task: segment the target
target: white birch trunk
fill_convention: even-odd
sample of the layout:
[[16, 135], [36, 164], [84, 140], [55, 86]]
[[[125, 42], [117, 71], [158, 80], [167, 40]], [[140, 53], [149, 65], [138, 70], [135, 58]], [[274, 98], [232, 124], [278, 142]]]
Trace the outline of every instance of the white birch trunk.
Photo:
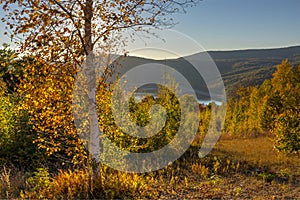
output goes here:
[[86, 54], [86, 67], [85, 71], [87, 80], [88, 94], [88, 104], [89, 126], [88, 149], [92, 163], [96, 160], [97, 167], [93, 169], [93, 176], [99, 175], [99, 171], [100, 151], [100, 132], [97, 114], [96, 95], [96, 83], [95, 58], [93, 53], [92, 30], [93, 6], [93, 0], [86, 0], [85, 4], [84, 15], [85, 24], [84, 25], [85, 34], [83, 46]]
[[99, 139], [100, 133], [98, 119], [97, 114], [96, 93], [96, 76], [95, 69], [94, 56], [92, 53], [88, 56], [87, 60], [86, 71], [87, 84], [88, 88], [88, 104], [89, 126], [89, 135], [88, 142], [89, 140], [88, 146], [88, 150], [90, 154], [92, 159], [98, 163], [100, 159], [100, 143]]

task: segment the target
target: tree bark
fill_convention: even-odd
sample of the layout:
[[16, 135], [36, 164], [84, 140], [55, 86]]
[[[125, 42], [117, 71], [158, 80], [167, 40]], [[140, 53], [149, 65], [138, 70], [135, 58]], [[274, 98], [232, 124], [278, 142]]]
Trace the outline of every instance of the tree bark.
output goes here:
[[85, 45], [84, 43], [84, 48], [86, 55], [86, 62], [85, 69], [87, 81], [88, 91], [88, 101], [89, 123], [89, 133], [88, 150], [91, 156], [91, 159], [98, 163], [100, 159], [100, 143], [99, 139], [100, 133], [98, 119], [97, 115], [96, 94], [96, 85], [95, 60], [93, 52], [92, 33], [92, 29], [93, 7], [93, 0], [86, 0], [86, 6], [84, 12], [84, 17], [85, 23], [84, 27], [85, 33], [84, 39]]

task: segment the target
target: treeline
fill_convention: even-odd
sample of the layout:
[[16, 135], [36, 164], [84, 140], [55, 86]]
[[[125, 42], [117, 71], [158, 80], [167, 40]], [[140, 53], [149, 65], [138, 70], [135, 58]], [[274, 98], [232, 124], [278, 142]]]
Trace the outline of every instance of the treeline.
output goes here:
[[280, 151], [291, 153], [300, 151], [300, 65], [296, 66], [291, 65], [288, 60], [284, 60], [278, 67], [271, 80], [265, 80], [262, 86], [240, 87], [235, 94], [228, 100], [226, 119], [223, 132], [238, 136], [248, 134], [259, 134], [265, 132], [269, 132], [275, 136], [274, 147]]

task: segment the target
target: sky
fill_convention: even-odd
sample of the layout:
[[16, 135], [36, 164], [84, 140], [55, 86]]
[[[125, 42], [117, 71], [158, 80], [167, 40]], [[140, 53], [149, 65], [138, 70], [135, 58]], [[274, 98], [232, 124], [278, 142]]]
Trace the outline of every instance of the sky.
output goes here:
[[[174, 20], [179, 23], [171, 29], [176, 31], [176, 35], [180, 34], [187, 38], [189, 38], [198, 44], [205, 50], [229, 50], [244, 49], [273, 48], [300, 45], [300, 0], [203, 0], [194, 7], [187, 9], [187, 14], [177, 14], [173, 16]], [[9, 43], [10, 39], [3, 35], [4, 29], [4, 23], [0, 22], [0, 43], [6, 42]], [[129, 49], [139, 48], [143, 46], [140, 42], [129, 44]], [[200, 49], [198, 48], [192, 48], [186, 47], [186, 55]], [[183, 43], [179, 45], [177, 42], [172, 40], [172, 44], [177, 46], [184, 45]], [[171, 37], [167, 32], [163, 37]], [[0, 16], [3, 16], [2, 10]]]
[[186, 15], [178, 15], [174, 18], [180, 23], [174, 29], [188, 35], [193, 38], [207, 50], [249, 49], [250, 48], [268, 48], [300, 45], [300, 0], [204, 0], [195, 7], [188, 10]]

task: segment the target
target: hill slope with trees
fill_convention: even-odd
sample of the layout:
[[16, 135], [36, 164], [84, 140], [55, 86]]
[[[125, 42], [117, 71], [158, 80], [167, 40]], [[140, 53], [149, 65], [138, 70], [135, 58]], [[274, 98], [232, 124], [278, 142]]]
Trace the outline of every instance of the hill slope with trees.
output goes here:
[[[282, 60], [289, 59], [291, 64], [296, 64], [300, 62], [300, 46], [295, 46], [293, 47], [270, 49], [244, 50], [224, 51], [207, 51], [217, 65], [223, 79], [228, 95], [230, 96], [241, 86], [250, 86], [261, 85], [264, 80], [272, 78], [272, 74], [276, 71], [276, 65], [281, 64]], [[164, 64], [175, 69], [185, 76], [193, 87], [202, 94], [197, 97], [201, 98], [205, 98], [203, 93], [207, 93], [207, 88], [203, 80], [197, 75], [198, 73], [192, 68], [190, 63], [186, 60], [192, 60], [201, 63], [200, 56], [201, 58], [201, 52], [184, 58], [161, 60], [154, 60], [130, 56], [122, 59], [119, 65], [121, 66], [117, 70], [120, 74], [124, 74], [127, 71], [136, 66], [148, 63], [157, 63]]]

